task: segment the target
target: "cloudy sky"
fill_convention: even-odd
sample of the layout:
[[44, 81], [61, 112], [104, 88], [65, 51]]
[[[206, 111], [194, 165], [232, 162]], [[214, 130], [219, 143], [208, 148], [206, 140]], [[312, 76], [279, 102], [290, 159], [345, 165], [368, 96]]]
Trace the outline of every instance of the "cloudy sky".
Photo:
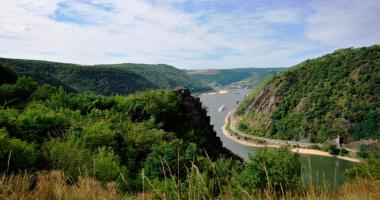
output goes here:
[[319, 56], [339, 48], [367, 46], [380, 43], [380, 0], [321, 0], [315, 1], [303, 0], [159, 0], [0, 0], [0, 57], [37, 59], [84, 64], [117, 63], [129, 62], [146, 63], [164, 63], [187, 69], [251, 67], [288, 67], [306, 59]]

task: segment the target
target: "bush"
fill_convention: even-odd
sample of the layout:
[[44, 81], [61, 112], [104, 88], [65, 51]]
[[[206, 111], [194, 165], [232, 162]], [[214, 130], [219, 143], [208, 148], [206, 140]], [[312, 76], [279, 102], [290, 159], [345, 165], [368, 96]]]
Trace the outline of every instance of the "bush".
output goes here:
[[345, 172], [346, 176], [347, 176], [352, 179], [357, 178], [367, 178], [376, 180], [380, 180], [380, 159], [376, 158], [369, 158], [364, 160], [357, 165]]
[[45, 84], [41, 86], [37, 88], [37, 89], [31, 96], [32, 99], [35, 100], [45, 100], [50, 99], [51, 96], [55, 94], [58, 90], [58, 89], [49, 85]]
[[239, 122], [238, 127], [239, 130], [245, 132], [248, 130], [248, 126], [244, 123], [243, 122]]
[[323, 148], [322, 146], [322, 150], [328, 152], [333, 155], [337, 155], [339, 153], [339, 149], [336, 146], [336, 145], [329, 142], [325, 142]]
[[28, 141], [34, 141], [40, 143], [45, 139], [49, 137], [53, 137], [62, 136], [65, 132], [69, 124], [69, 120], [67, 116], [59, 111], [54, 110], [47, 107], [41, 104], [30, 103], [23, 113], [19, 115], [17, 124], [19, 129], [22, 130], [22, 134], [19, 137]]
[[7, 83], [12, 84], [16, 82], [17, 78], [17, 74], [13, 71], [11, 69], [9, 66], [2, 64], [0, 64], [0, 85]]
[[322, 149], [317, 145], [310, 145], [306, 148], [310, 149], [314, 149], [319, 150]]
[[358, 152], [357, 153], [359, 157], [364, 158], [374, 157], [375, 158], [380, 158], [380, 145], [378, 144], [370, 144], [368, 145], [362, 144], [360, 147]]
[[346, 149], [342, 148], [339, 150], [339, 155], [342, 156], [344, 156], [348, 154], [350, 152]]
[[[35, 145], [16, 139], [9, 138], [6, 131], [4, 129], [0, 129], [0, 170], [4, 170], [8, 169], [12, 171], [15, 171], [23, 169], [33, 169], [37, 158], [37, 153], [35, 147]], [[8, 159], [9, 161], [9, 167], [8, 164]]]
[[112, 149], [108, 149], [104, 147], [101, 147], [97, 149], [97, 153], [93, 156], [94, 169], [94, 173], [97, 179], [104, 182], [109, 181], [114, 181], [118, 178], [121, 171], [120, 162], [120, 158], [116, 155], [114, 153]]
[[186, 168], [188, 168], [199, 153], [196, 145], [192, 143], [186, 146], [182, 140], [174, 140], [168, 143], [165, 143], [154, 148], [147, 158], [144, 164], [144, 171], [147, 177], [152, 178], [163, 178], [173, 176], [185, 178], [186, 174]]
[[82, 133], [81, 137], [88, 148], [95, 149], [102, 146], [111, 146], [115, 145], [113, 140], [115, 136], [115, 132], [110, 128], [111, 123], [104, 121], [99, 121], [101, 122], [96, 122], [92, 124], [89, 126], [85, 127]]
[[4, 84], [0, 86], [0, 105], [5, 105], [7, 106], [19, 104], [19, 103], [27, 101], [30, 95], [36, 90], [38, 86], [36, 82], [29, 78], [25, 77], [21, 77], [19, 78], [18, 78], [15, 84]]
[[60, 169], [68, 173], [70, 177], [71, 177], [75, 180], [79, 175], [87, 175], [91, 174], [90, 170], [94, 169], [91, 166], [92, 162], [91, 161], [91, 152], [80, 144], [74, 138], [69, 138], [68, 140], [54, 139], [50, 140], [43, 145], [43, 155], [46, 160], [50, 163], [50, 168]]
[[268, 187], [269, 187], [275, 191], [280, 191], [283, 189], [289, 191], [294, 191], [298, 189], [302, 182], [301, 177], [301, 165], [298, 154], [294, 154], [290, 151], [289, 147], [282, 147], [279, 149], [260, 149], [254, 154], [250, 158], [250, 162], [246, 164], [244, 169], [241, 173], [239, 179], [239, 183], [246, 191], [254, 193], [262, 191]]

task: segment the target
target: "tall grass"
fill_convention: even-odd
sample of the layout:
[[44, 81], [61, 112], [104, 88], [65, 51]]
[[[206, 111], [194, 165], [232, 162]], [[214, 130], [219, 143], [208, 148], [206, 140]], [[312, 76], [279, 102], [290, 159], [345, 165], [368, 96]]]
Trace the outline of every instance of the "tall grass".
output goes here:
[[168, 172], [168, 177], [158, 185], [158, 181], [147, 178], [142, 171], [143, 184], [143, 189], [140, 193], [132, 194], [124, 194], [118, 193], [114, 182], [102, 183], [90, 177], [79, 177], [76, 183], [70, 184], [69, 176], [61, 171], [43, 171], [33, 174], [24, 172], [16, 174], [2, 175], [0, 181], [0, 198], [5, 200], [18, 199], [65, 200], [78, 199], [108, 199], [112, 200], [131, 199], [187, 199], [191, 200], [210, 199], [251, 199], [272, 200], [276, 199], [325, 200], [355, 200], [378, 199], [380, 196], [380, 181], [359, 178], [352, 182], [348, 182], [340, 188], [336, 190], [332, 190], [316, 188], [311, 185], [305, 186], [303, 192], [299, 193], [294, 193], [291, 191], [274, 191], [270, 185], [262, 192], [254, 195], [234, 184], [235, 180], [227, 178], [230, 180], [230, 184], [225, 185], [220, 182], [227, 177], [216, 177], [212, 180], [208, 178], [200, 171], [196, 165], [192, 165], [188, 169], [188, 174], [185, 182], [181, 182], [173, 175]]

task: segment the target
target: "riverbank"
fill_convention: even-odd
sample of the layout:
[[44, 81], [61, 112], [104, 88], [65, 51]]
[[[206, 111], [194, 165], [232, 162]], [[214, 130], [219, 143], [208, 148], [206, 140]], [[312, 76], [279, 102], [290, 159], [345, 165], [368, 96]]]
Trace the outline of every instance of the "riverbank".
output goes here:
[[[232, 112], [233, 111], [230, 111], [225, 118], [224, 123], [224, 124], [221, 129], [222, 129], [222, 133], [228, 138], [239, 144], [246, 146], [259, 148], [260, 147], [277, 148], [281, 147], [286, 141], [282, 141], [282, 143], [280, 144], [264, 142], [249, 141], [241, 138], [245, 136], [240, 137], [238, 136], [234, 136], [238, 133], [233, 134], [230, 130], [229, 125], [229, 119]], [[336, 156], [329, 153], [321, 150], [302, 148], [292, 148], [291, 151], [297, 153], [302, 154], [315, 155], [329, 157], [333, 157], [344, 160], [352, 162], [360, 162], [360, 159], [344, 156]]]

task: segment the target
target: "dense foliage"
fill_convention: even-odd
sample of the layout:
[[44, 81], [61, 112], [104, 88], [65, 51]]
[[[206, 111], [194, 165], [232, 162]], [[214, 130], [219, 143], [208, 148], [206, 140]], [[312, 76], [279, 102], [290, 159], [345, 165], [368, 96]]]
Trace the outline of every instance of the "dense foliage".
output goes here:
[[346, 171], [346, 176], [352, 179], [359, 178], [365, 178], [373, 180], [380, 180], [380, 159], [372, 157], [365, 160], [354, 167]]
[[115, 182], [119, 191], [134, 193], [146, 189], [156, 191], [157, 196], [168, 195], [172, 198], [188, 198], [187, 194], [198, 195], [207, 193], [208, 198], [217, 198], [227, 186], [236, 196], [258, 195], [268, 186], [275, 189], [283, 187], [290, 191], [302, 190], [296, 187], [300, 182], [300, 162], [297, 155], [293, 154], [287, 148], [260, 151], [251, 157], [251, 163], [244, 165], [241, 160], [225, 149], [210, 124], [210, 120], [198, 98], [192, 97], [189, 91], [184, 89], [175, 91], [163, 90], [153, 90], [126, 96], [105, 96], [88, 93], [70, 93], [49, 85], [40, 85], [30, 78], [16, 76], [16, 80], [8, 81], [0, 85], [1, 96], [3, 104], [0, 109], [0, 171], [9, 174], [24, 170], [31, 171], [61, 169], [69, 178], [68, 182], [79, 181], [78, 177], [92, 177], [102, 182]]
[[226, 69], [204, 70], [188, 70], [188, 74], [196, 78], [204, 81], [210, 84], [214, 83], [218, 85], [224, 86], [234, 84], [241, 81], [241, 84], [252, 87], [258, 85], [262, 81], [269, 75], [277, 73], [277, 72], [285, 70], [284, 68], [241, 68], [239, 69]]
[[246, 191], [251, 192], [256, 192], [253, 190], [263, 190], [268, 187], [276, 191], [286, 190], [287, 191], [294, 191], [301, 186], [302, 182], [301, 175], [301, 165], [298, 154], [293, 154], [287, 147], [283, 147], [278, 150], [265, 149], [261, 149], [255, 154], [250, 157], [250, 162], [246, 164], [242, 172], [239, 180], [242, 186]]
[[322, 57], [303, 62], [280, 74], [274, 76], [261, 88], [243, 102], [238, 113], [244, 116], [243, 122], [249, 127], [249, 131], [253, 134], [282, 139], [296, 139], [307, 138], [312, 142], [322, 142], [333, 139], [340, 135], [345, 142], [371, 138], [380, 138], [380, 92], [380, 46], [376, 45], [371, 47], [353, 49], [353, 48], [338, 50]]
[[147, 89], [164, 88], [169, 88], [173, 89], [179, 87], [187, 88], [194, 92], [198, 92], [210, 90], [211, 88], [197, 79], [189, 76], [184, 72], [171, 66], [162, 64], [155, 65], [139, 64], [129, 64], [95, 65], [95, 66], [71, 64], [43, 61], [14, 59], [0, 58], [0, 64], [5, 65], [10, 65], [14, 71], [21, 75], [26, 75], [31, 77], [40, 83], [45, 83], [56, 86], [63, 87], [66, 91], [93, 92], [104, 95], [121, 94], [127, 94], [138, 91], [142, 91]]
[[360, 147], [358, 152], [357, 153], [359, 157], [363, 158], [367, 158], [372, 157], [380, 159], [380, 144], [376, 143], [372, 143], [374, 144], [362, 144]]
[[[176, 138], [180, 140], [183, 146], [196, 142], [198, 148], [206, 150], [210, 157], [214, 160], [220, 155], [233, 156], [230, 152], [224, 148], [214, 132], [204, 109], [198, 99], [191, 96], [187, 90], [179, 90], [179, 92], [164, 90], [149, 91], [128, 96], [104, 96], [87, 93], [68, 93], [63, 90], [47, 85], [40, 85], [30, 78], [24, 77], [17, 77], [11, 71], [0, 86], [0, 146], [1, 170], [15, 171], [22, 169], [58, 168], [68, 171], [75, 177], [81, 173], [95, 174], [98, 179], [105, 181], [113, 180], [119, 175], [120, 169], [126, 168], [129, 176], [135, 176], [150, 152], [158, 145]], [[10, 69], [1, 66], [2, 71]], [[199, 155], [205, 154], [203, 151], [199, 151]]]

